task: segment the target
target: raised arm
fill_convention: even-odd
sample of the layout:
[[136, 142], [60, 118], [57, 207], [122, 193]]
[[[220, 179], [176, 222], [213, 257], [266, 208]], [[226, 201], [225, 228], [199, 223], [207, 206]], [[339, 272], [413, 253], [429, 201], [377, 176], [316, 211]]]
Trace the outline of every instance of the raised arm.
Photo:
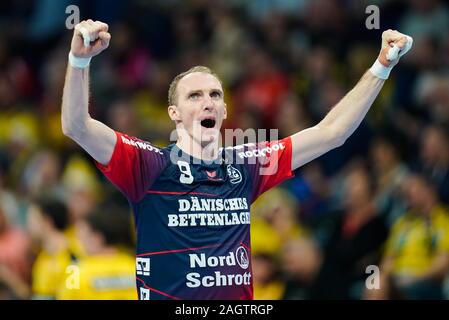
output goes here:
[[412, 42], [411, 38], [404, 35], [396, 31], [389, 30], [382, 33], [382, 48], [376, 62], [370, 70], [365, 73], [357, 84], [325, 117], [320, 123], [313, 127], [301, 131], [291, 136], [292, 142], [292, 171], [327, 152], [332, 149], [342, 145], [347, 139], [357, 128], [365, 116], [381, 89], [391, 70], [398, 62], [400, 57], [410, 49]]
[[98, 21], [87, 20], [80, 23], [75, 27], [71, 45], [62, 102], [62, 129], [64, 134], [74, 140], [96, 160], [102, 164], [107, 165], [111, 158], [116, 142], [116, 136], [114, 131], [103, 123], [91, 118], [88, 111], [89, 91], [89, 63], [91, 58], [101, 52], [108, 47], [111, 36], [108, 32], [108, 25]]

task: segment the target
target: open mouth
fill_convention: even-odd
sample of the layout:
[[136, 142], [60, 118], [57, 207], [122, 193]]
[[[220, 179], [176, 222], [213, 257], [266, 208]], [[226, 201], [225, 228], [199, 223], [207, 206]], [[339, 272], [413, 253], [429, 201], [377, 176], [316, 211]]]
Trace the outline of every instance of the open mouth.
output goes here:
[[206, 128], [211, 128], [215, 127], [216, 121], [213, 119], [205, 119], [201, 121], [201, 126], [205, 127]]

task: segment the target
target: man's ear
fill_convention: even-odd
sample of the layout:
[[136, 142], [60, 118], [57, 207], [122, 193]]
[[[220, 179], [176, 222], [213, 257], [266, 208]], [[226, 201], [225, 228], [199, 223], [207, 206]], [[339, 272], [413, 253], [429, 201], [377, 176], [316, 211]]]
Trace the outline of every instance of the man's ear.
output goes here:
[[169, 116], [172, 121], [180, 121], [180, 118], [179, 111], [176, 105], [172, 105], [168, 107], [168, 112]]
[[224, 115], [223, 119], [227, 119], [227, 106], [228, 105], [224, 104]]

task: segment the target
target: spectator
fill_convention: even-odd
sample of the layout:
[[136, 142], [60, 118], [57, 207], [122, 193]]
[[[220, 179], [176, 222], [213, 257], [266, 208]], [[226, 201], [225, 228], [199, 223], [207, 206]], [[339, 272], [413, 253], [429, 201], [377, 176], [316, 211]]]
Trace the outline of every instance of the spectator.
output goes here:
[[434, 186], [430, 180], [421, 174], [413, 174], [404, 181], [404, 192], [409, 208], [407, 212], [394, 224], [389, 236], [381, 267], [381, 290], [372, 291], [367, 295], [371, 298], [416, 299], [442, 299], [442, 281], [449, 267], [449, 211], [441, 205]]
[[[79, 230], [79, 236], [86, 250], [87, 256], [79, 261], [77, 272], [68, 276], [57, 295], [57, 299], [81, 300], [85, 299], [108, 300], [137, 300], [135, 285], [135, 259], [129, 250], [131, 243], [131, 230], [130, 219], [127, 210], [116, 208], [102, 208], [86, 217], [80, 224]], [[80, 278], [72, 279], [73, 275]]]
[[4, 268], [6, 273], [11, 273], [23, 282], [28, 283], [30, 279], [31, 261], [31, 243], [28, 234], [23, 230], [11, 224], [8, 220], [8, 218], [0, 206], [0, 266]]
[[284, 291], [284, 284], [279, 278], [278, 268], [275, 260], [273, 256], [266, 254], [259, 253], [254, 255], [252, 261], [253, 266], [254, 270], [253, 275], [254, 295], [254, 299], [259, 300], [278, 300], [282, 298]]
[[[307, 234], [307, 230], [299, 223], [298, 216], [298, 212], [299, 208], [296, 200], [289, 192], [284, 189], [278, 188], [274, 188], [261, 195], [253, 205], [252, 230], [252, 251], [261, 253], [276, 254], [280, 251], [283, 244], [290, 240]], [[269, 238], [269, 243], [265, 240]]]
[[301, 238], [293, 239], [289, 241], [283, 246], [281, 264], [284, 277], [286, 284], [283, 299], [288, 300], [303, 300], [312, 298], [312, 288], [317, 274], [320, 268], [322, 261], [322, 253], [312, 238], [303, 237]]
[[427, 175], [432, 178], [436, 185], [438, 194], [441, 200], [447, 205], [449, 205], [449, 134], [446, 128], [436, 125], [429, 125], [423, 132], [421, 140], [418, 167]]
[[64, 232], [68, 225], [69, 219], [67, 208], [63, 203], [49, 198], [43, 198], [33, 202], [29, 207], [28, 218], [29, 233], [40, 249], [34, 262], [32, 272], [32, 293], [33, 299], [55, 299], [57, 290], [65, 278], [66, 270], [70, 263], [75, 262], [77, 258], [69, 247], [69, 242]]
[[385, 138], [379, 136], [373, 143], [370, 150], [371, 158], [371, 164], [373, 168], [375, 188], [375, 204], [378, 212], [386, 215], [387, 222], [389, 225], [393, 224], [396, 220], [405, 210], [405, 205], [400, 196], [400, 188], [409, 171], [406, 165], [402, 163], [399, 157], [398, 151], [392, 143]]
[[388, 230], [383, 218], [378, 213], [374, 204], [374, 189], [367, 170], [362, 166], [354, 166], [348, 173], [344, 186], [343, 210], [327, 216], [317, 227], [315, 234], [327, 234], [327, 239], [323, 236], [321, 245], [323, 253], [323, 261], [312, 287], [311, 297], [315, 299], [361, 299], [366, 276], [366, 268], [370, 265], [379, 263], [381, 246], [387, 238]]

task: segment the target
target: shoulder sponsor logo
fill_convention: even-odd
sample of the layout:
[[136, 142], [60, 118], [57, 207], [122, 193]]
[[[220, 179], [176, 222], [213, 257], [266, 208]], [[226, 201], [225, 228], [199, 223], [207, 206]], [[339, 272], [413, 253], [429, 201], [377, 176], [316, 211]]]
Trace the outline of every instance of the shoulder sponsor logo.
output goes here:
[[121, 136], [122, 142], [128, 145], [130, 145], [138, 148], [144, 150], [153, 151], [158, 153], [162, 155], [163, 154], [161, 150], [160, 149], [155, 147], [148, 143], [141, 141], [135, 141], [127, 138], [123, 136]]
[[228, 165], [227, 168], [227, 173], [230, 178], [230, 182], [233, 184], [236, 184], [241, 182], [242, 180], [242, 175], [239, 170], [233, 167], [231, 166], [233, 165]]
[[273, 145], [260, 149], [250, 150], [239, 152], [238, 155], [241, 158], [262, 157], [265, 157], [273, 152], [276, 152], [280, 150], [284, 150], [285, 148], [285, 143], [281, 142], [278, 143], [272, 144]]

